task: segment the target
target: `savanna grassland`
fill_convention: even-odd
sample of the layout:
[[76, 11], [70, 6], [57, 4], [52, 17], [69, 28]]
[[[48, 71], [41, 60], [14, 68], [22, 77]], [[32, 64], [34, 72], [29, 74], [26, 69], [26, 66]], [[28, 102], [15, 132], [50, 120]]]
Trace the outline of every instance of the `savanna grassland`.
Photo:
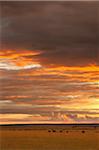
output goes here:
[[64, 125], [33, 125], [29, 126], [25, 125], [18, 125], [12, 126], [2, 126], [0, 129], [0, 150], [99, 150], [99, 126], [84, 126], [78, 125], [74, 126]]

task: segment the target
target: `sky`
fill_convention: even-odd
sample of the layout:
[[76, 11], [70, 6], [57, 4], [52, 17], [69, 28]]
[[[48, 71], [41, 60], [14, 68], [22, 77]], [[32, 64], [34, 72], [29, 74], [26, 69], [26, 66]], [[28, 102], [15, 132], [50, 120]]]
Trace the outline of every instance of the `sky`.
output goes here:
[[0, 4], [0, 124], [33, 123], [99, 123], [99, 8], [98, 10], [99, 2], [89, 1], [85, 2], [75, 1], [76, 2], [70, 1], [43, 2], [27, 1], [2, 1]]

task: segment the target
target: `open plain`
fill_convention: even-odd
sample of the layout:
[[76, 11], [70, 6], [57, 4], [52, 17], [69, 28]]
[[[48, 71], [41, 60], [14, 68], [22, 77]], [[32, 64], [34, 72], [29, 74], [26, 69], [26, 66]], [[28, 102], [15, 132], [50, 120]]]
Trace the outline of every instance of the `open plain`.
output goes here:
[[58, 124], [50, 125], [45, 124], [41, 125], [38, 124], [34, 125], [8, 125], [0, 126], [0, 150], [99, 150], [99, 126], [97, 125], [65, 125], [61, 124], [57, 125]]

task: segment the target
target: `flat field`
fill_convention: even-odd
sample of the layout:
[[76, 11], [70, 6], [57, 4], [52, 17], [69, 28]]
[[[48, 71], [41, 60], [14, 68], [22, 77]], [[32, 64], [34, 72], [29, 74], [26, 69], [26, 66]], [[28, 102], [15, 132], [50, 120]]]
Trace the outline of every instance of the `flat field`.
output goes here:
[[99, 150], [99, 125], [8, 125], [6, 126], [0, 126], [0, 150]]

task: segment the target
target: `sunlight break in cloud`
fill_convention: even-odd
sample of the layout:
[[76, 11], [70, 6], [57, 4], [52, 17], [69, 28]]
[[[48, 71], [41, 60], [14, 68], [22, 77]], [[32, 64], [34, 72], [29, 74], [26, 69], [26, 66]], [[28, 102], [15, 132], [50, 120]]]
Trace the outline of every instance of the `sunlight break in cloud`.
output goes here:
[[0, 53], [0, 69], [11, 70], [18, 70], [25, 69], [40, 68], [42, 67], [41, 64], [39, 64], [38, 60], [34, 60], [33, 58], [29, 58], [31, 55], [32, 57], [40, 54], [42, 52], [38, 51], [34, 52], [36, 51], [30, 51], [24, 50], [21, 52], [17, 50], [18, 51], [12, 50], [7, 50], [5, 51], [3, 52], [2, 50]]

